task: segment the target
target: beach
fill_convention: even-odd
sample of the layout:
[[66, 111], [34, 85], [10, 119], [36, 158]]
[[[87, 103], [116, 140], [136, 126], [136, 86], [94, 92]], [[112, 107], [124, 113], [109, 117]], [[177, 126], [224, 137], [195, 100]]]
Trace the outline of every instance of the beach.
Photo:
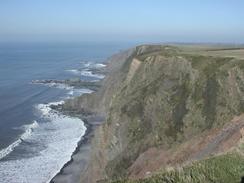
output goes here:
[[85, 124], [87, 128], [85, 135], [80, 140], [76, 149], [72, 155], [71, 160], [65, 164], [58, 174], [49, 182], [52, 183], [71, 183], [80, 182], [81, 171], [82, 172], [84, 172], [87, 168], [89, 159], [89, 155], [91, 152], [91, 138], [93, 137], [95, 128], [100, 125], [101, 125], [104, 120], [104, 118], [100, 116], [96, 116], [84, 117], [83, 115], [83, 119], [86, 118], [85, 123]]

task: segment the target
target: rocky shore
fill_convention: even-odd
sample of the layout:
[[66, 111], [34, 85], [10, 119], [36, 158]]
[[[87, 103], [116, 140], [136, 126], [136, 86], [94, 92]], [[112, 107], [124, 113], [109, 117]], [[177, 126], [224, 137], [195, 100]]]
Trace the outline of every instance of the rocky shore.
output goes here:
[[79, 78], [72, 78], [74, 79], [60, 80], [51, 79], [41, 80], [34, 80], [33, 79], [32, 84], [41, 84], [53, 86], [57, 85], [55, 86], [59, 87], [61, 85], [69, 87], [80, 88], [86, 88], [91, 90], [96, 91], [101, 87], [101, 83], [98, 81], [95, 82], [83, 81]]
[[[78, 144], [76, 149], [73, 154], [70, 161], [66, 163], [60, 171], [49, 183], [76, 183], [82, 181], [83, 172], [87, 171], [89, 165], [91, 154], [92, 149], [91, 144], [92, 139], [94, 136], [95, 131], [105, 120], [104, 106], [101, 106], [101, 102], [103, 101], [103, 96], [104, 88], [106, 88], [107, 76], [104, 80], [92, 81], [83, 81], [78, 78], [74, 78], [65, 80], [56, 80], [52, 79], [42, 80], [36, 80], [31, 82], [35, 84], [54, 85], [65, 85], [69, 87], [81, 88], [85, 88], [95, 91], [90, 94], [84, 94], [81, 96], [66, 100], [64, 104], [51, 106], [54, 109], [68, 116], [72, 116], [80, 118], [85, 124], [87, 128], [86, 134], [82, 138]], [[92, 70], [92, 74], [110, 75], [116, 70], [117, 64], [110, 64], [116, 60], [120, 59], [124, 57], [124, 53], [120, 53], [117, 55], [113, 56], [107, 60], [108, 66], [103, 65]], [[85, 107], [76, 106], [81, 104]]]

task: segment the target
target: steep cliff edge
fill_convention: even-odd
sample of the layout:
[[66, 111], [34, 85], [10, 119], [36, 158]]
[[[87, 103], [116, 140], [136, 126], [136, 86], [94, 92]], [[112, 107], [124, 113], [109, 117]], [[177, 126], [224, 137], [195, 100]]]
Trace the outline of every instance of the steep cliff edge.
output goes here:
[[104, 81], [103, 86], [96, 94], [81, 97], [67, 103], [67, 107], [71, 107], [75, 110], [100, 113], [106, 116], [106, 122], [96, 130], [92, 143], [92, 149], [89, 167], [81, 176], [82, 182], [99, 182], [127, 178], [135, 179], [149, 176], [154, 172], [166, 167], [178, 165], [208, 157], [213, 154], [222, 153], [230, 149], [238, 143], [242, 136], [241, 130], [244, 126], [242, 113], [244, 112], [244, 61], [233, 57], [223, 57], [206, 54], [196, 54], [177, 47], [158, 45], [144, 45], [120, 54], [111, 59], [109, 66], [110, 73]]

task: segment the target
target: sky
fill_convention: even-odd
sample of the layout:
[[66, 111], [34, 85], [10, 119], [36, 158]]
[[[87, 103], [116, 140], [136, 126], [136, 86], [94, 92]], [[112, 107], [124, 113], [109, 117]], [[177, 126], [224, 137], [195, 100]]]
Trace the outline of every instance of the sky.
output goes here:
[[0, 41], [84, 41], [119, 41], [158, 42], [213, 42], [244, 43], [244, 0], [0, 0]]

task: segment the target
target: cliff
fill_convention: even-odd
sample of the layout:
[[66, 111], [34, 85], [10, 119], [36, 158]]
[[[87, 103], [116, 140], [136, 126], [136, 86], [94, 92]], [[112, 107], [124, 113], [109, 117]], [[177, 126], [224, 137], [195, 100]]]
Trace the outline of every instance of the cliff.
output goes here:
[[[94, 112], [105, 116], [106, 120], [101, 126], [97, 128], [92, 143], [90, 162], [86, 172], [82, 172], [81, 182], [103, 182], [121, 179], [135, 180], [153, 176], [156, 171], [188, 165], [197, 160], [203, 161], [210, 156], [224, 153], [238, 146], [242, 137], [242, 129], [244, 125], [244, 118], [242, 114], [244, 110], [244, 61], [239, 57], [229, 57], [228, 53], [216, 54], [203, 48], [198, 50], [188, 49], [181, 47], [161, 45], [143, 45], [119, 54], [111, 58], [108, 66], [109, 74], [103, 82], [102, 87], [97, 93], [80, 97], [67, 103], [64, 107], [71, 108], [77, 112]], [[162, 174], [156, 182], [164, 182]], [[200, 177], [201, 171], [197, 170]], [[150, 182], [149, 178], [144, 180]], [[173, 171], [176, 175], [178, 171]]]

